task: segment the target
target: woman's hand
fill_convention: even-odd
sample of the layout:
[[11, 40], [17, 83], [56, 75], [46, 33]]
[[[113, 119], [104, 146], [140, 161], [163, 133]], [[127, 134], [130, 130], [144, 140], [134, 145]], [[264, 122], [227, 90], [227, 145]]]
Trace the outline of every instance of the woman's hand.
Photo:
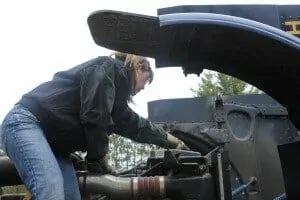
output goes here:
[[169, 132], [167, 135], [167, 141], [165, 147], [166, 148], [174, 149], [189, 150], [189, 149], [185, 144], [184, 142], [170, 134]]

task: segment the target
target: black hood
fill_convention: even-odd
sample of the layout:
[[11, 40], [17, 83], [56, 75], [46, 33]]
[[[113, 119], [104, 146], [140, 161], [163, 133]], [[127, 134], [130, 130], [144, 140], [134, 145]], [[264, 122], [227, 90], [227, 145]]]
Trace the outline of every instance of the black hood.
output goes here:
[[[187, 13], [179, 9], [178, 13], [160, 9], [160, 15], [156, 17], [113, 11], [98, 11], [91, 14], [88, 18], [88, 24], [95, 43], [103, 47], [119, 51], [141, 55], [154, 58], [157, 67], [182, 66], [185, 73], [201, 73], [204, 68], [224, 73], [238, 78], [262, 90], [288, 109], [291, 119], [299, 130], [300, 124], [300, 107], [298, 103], [300, 82], [298, 78], [300, 74], [300, 39], [280, 29], [276, 25], [283, 23], [277, 20], [287, 18], [278, 16], [278, 7], [270, 6], [264, 6], [269, 9], [268, 14], [261, 11], [256, 13], [264, 13], [269, 21], [272, 13], [277, 22], [267, 26], [267, 21], [246, 19], [244, 16], [238, 17], [237, 13], [230, 15], [220, 12], [208, 13], [209, 9], [202, 13], [194, 11]], [[250, 10], [253, 16], [254, 9]], [[295, 15], [295, 5], [293, 11]]]

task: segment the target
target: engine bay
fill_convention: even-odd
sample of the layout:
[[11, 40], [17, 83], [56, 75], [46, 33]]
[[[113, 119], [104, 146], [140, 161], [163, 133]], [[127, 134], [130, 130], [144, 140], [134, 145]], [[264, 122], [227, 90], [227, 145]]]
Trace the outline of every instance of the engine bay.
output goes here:
[[[108, 175], [98, 176], [85, 173], [83, 168], [78, 177], [79, 184], [82, 191], [97, 195], [101, 194], [103, 199], [162, 199], [166, 200], [193, 199], [216, 199], [215, 192], [215, 174], [220, 177], [218, 183], [220, 192], [225, 196], [226, 185], [231, 185], [227, 183], [229, 175], [228, 166], [225, 166], [223, 155], [220, 149], [216, 149], [203, 157], [199, 152], [169, 149], [171, 150], [156, 150], [152, 151], [146, 163], [141, 164], [131, 169], [119, 173], [115, 176]], [[101, 182], [107, 182], [104, 184]]]
[[[262, 198], [273, 199], [285, 194], [283, 174], [286, 170], [280, 162], [280, 158], [276, 149], [277, 145], [286, 144], [292, 137], [296, 138], [298, 134], [286, 116], [287, 112], [282, 112], [282, 107], [269, 97], [265, 95], [246, 95], [244, 96], [235, 96], [224, 98], [218, 98], [208, 103], [207, 99], [203, 99], [204, 103], [199, 99], [193, 103], [188, 99], [180, 100], [176, 99], [176, 104], [170, 104], [170, 100], [151, 102], [149, 106], [150, 112], [149, 117], [159, 126], [185, 142], [191, 150], [159, 149], [153, 149], [145, 160], [132, 168], [120, 171], [113, 175], [109, 174], [92, 174], [87, 171], [85, 158], [73, 152], [72, 158], [77, 175], [81, 193], [84, 199], [106, 200], [149, 199], [176, 200], [199, 200], [203, 199], [212, 200], [245, 200], [249, 199], [258, 200]], [[0, 186], [17, 185], [22, 183], [13, 165], [7, 157], [1, 157], [0, 162]], [[201, 116], [197, 113], [192, 114], [190, 109], [197, 107], [202, 111]], [[12, 200], [13, 196], [1, 196], [1, 199]], [[161, 110], [164, 114], [157, 115], [152, 110]], [[290, 133], [286, 137], [281, 134], [286, 132]], [[166, 107], [166, 101], [173, 107]], [[273, 110], [266, 110], [270, 105]], [[284, 150], [286, 154], [291, 155], [288, 151]], [[257, 102], [253, 107], [252, 102]], [[189, 113], [189, 118], [184, 117]], [[275, 183], [270, 186], [270, 182]], [[167, 118], [169, 121], [162, 120]]]

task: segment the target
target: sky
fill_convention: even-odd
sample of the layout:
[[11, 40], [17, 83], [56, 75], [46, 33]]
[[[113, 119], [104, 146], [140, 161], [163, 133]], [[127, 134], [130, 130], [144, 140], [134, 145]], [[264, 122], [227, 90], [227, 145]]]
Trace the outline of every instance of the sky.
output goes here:
[[[197, 0], [150, 0], [152, 1], [113, 0], [105, 1], [94, 0], [0, 0], [0, 89], [1, 93], [0, 106], [0, 124], [6, 114], [11, 108], [21, 97], [25, 93], [29, 91], [41, 83], [52, 79], [53, 74], [59, 71], [68, 69], [83, 62], [95, 57], [110, 54], [111, 50], [97, 46], [92, 39], [86, 21], [89, 14], [97, 10], [116, 10], [156, 16], [156, 12], [158, 8], [181, 5], [220, 4], [299, 4], [300, 0], [282, 0], [272, 1], [250, 0], [246, 1], [236, 0], [209, 0], [205, 1]], [[193, 97], [193, 93], [189, 89], [196, 86], [201, 79], [195, 75], [189, 75], [185, 77], [180, 67], [175, 67], [159, 69], [155, 69], [154, 60], [150, 59], [155, 75], [153, 83], [147, 87], [134, 98], [135, 104], [132, 108], [143, 117], [147, 117], [147, 102], [159, 99]]]

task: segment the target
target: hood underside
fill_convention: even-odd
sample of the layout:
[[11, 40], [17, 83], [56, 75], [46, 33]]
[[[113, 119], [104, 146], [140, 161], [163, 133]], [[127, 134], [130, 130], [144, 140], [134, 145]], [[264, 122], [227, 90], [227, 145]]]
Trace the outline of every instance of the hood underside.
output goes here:
[[273, 26], [240, 17], [213, 13], [177, 13], [163, 14], [158, 17], [148, 16], [131, 13], [104, 10], [95, 12], [90, 15], [88, 19], [88, 24], [95, 43], [103, 47], [119, 51], [141, 55], [154, 58], [157, 67], [182, 66], [185, 73], [201, 73], [204, 68], [217, 71], [223, 73], [236, 77], [253, 85], [262, 90], [288, 109], [289, 114], [295, 126], [299, 129], [300, 125], [300, 106], [298, 106], [298, 100], [300, 93], [297, 89], [300, 85], [299, 77], [300, 73], [300, 39]]

